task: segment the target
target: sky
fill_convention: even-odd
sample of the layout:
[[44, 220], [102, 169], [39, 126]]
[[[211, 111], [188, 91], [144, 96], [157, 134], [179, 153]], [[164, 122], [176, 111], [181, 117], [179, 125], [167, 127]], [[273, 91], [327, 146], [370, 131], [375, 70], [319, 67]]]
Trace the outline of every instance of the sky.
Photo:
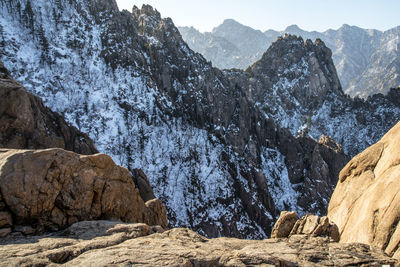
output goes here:
[[386, 30], [396, 26], [400, 25], [400, 0], [245, 0], [203, 0], [199, 1], [189, 0], [146, 0], [142, 1], [130, 0], [116, 0], [120, 9], [130, 10], [135, 5], [140, 8], [143, 4], [149, 4], [158, 10], [162, 17], [171, 17], [176, 26], [192, 26], [201, 31], [210, 31], [228, 18], [233, 19], [243, 24], [263, 31], [268, 29], [283, 30], [290, 25], [297, 24], [300, 28], [310, 31], [324, 31], [328, 29], [337, 29], [344, 24], [352, 25], [370, 29]]

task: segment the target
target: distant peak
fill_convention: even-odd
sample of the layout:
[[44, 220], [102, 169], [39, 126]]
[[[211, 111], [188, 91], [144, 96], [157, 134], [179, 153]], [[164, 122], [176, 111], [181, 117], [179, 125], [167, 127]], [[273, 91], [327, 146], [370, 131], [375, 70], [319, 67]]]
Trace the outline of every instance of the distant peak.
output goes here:
[[302, 31], [301, 27], [300, 29], [296, 24], [295, 24], [288, 26], [285, 30], [285, 32], [291, 32]]
[[353, 26], [348, 24], [344, 24], [337, 30], [341, 31], [339, 30], [348, 30], [346, 31], [351, 30], [363, 30], [363, 29], [356, 26]]
[[240, 23], [233, 19], [225, 19], [222, 24], [223, 26], [224, 24], [227, 25], [225, 24], [230, 25], [241, 25]]

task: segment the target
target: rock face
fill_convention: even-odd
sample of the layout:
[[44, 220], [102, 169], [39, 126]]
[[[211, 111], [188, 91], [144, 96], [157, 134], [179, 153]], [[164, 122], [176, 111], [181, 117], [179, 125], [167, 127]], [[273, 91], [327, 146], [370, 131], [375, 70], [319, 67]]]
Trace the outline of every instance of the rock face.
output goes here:
[[299, 218], [296, 212], [294, 212], [282, 211], [272, 230], [271, 234], [271, 238], [275, 238], [288, 237], [297, 221], [299, 220]]
[[309, 32], [301, 29], [296, 25], [291, 25], [283, 31], [268, 30], [263, 33], [232, 20], [226, 20], [211, 32], [202, 33], [191, 27], [180, 27], [179, 29], [184, 39], [194, 51], [201, 53], [206, 59], [211, 61], [217, 68], [233, 68], [246, 69], [260, 59], [265, 50], [279, 37], [286, 33], [301, 36], [305, 39], [322, 39], [333, 52], [333, 59], [345, 93], [354, 96], [359, 96], [364, 98], [377, 93], [387, 93], [390, 87], [396, 87], [400, 84], [398, 47], [399, 47], [400, 26], [384, 31], [365, 29], [353, 26], [345, 25], [336, 30], [331, 29], [324, 32]]
[[321, 218], [315, 215], [308, 214], [299, 219], [297, 214], [294, 212], [283, 211], [275, 224], [273, 229], [271, 233], [271, 238], [286, 238], [295, 235], [320, 236], [326, 236], [332, 238], [333, 241], [338, 242], [339, 240], [339, 236], [338, 227], [334, 223], [330, 222], [329, 218], [325, 216]]
[[0, 180], [1, 198], [0, 227], [7, 228], [12, 227], [14, 231], [29, 232], [40, 232], [44, 230], [57, 230], [65, 228], [78, 221], [101, 219], [114, 219], [126, 222], [142, 222], [151, 225], [160, 225], [167, 228], [166, 211], [160, 201], [156, 199], [144, 202], [138, 192], [128, 170], [116, 165], [108, 155], [98, 154], [88, 156], [80, 155], [60, 149], [34, 150], [18, 150], [0, 149]]
[[119, 266], [123, 265], [158, 266], [252, 266], [260, 265], [271, 266], [356, 266], [360, 265], [379, 266], [386, 264], [395, 265], [397, 261], [386, 256], [381, 251], [363, 244], [342, 244], [330, 241], [325, 237], [311, 237], [296, 235], [288, 239], [244, 240], [229, 238], [208, 239], [187, 229], [177, 228], [165, 232], [161, 229], [143, 224], [127, 224], [103, 221], [81, 222], [75, 224], [63, 231], [53, 235], [21, 238], [10, 236], [0, 241], [1, 246], [0, 255], [1, 261], [0, 266], [29, 266], [33, 265], [42, 266], [61, 264], [68, 266]]
[[0, 61], [0, 148], [31, 149], [37, 149], [55, 147], [66, 149], [82, 154], [93, 154], [98, 152], [92, 141], [86, 134], [82, 133], [72, 126], [68, 125], [62, 117], [58, 114], [45, 107], [39, 98], [29, 93], [17, 82], [11, 76], [7, 70]]
[[365, 150], [350, 161], [340, 173], [339, 180], [329, 205], [328, 216], [338, 225], [340, 233], [340, 242], [361, 242], [379, 247], [384, 250], [387, 254], [396, 258], [400, 258], [400, 251], [398, 247], [400, 240], [400, 228], [398, 224], [400, 216], [400, 201], [398, 193], [400, 186], [399, 180], [400, 172], [399, 139], [400, 141], [400, 123], [398, 123], [378, 142]]

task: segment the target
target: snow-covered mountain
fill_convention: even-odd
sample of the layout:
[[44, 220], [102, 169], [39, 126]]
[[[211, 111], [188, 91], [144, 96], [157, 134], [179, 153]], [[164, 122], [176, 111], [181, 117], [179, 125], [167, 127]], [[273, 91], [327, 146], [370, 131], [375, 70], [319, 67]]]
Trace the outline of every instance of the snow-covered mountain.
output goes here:
[[[343, 144], [344, 151], [354, 155], [382, 136], [399, 118], [399, 103], [381, 95], [373, 97], [367, 101], [351, 99], [343, 94], [330, 53], [322, 41], [311, 42], [292, 36], [286, 36], [274, 42], [261, 59], [246, 72], [238, 70], [222, 71], [213, 67], [203, 56], [191, 50], [184, 41], [170, 18], [162, 19], [159, 13], [149, 6], [120, 12], [114, 0], [49, 0], [0, 0], [0, 57], [13, 76], [31, 92], [41, 97], [47, 105], [64, 116], [66, 120], [91, 137], [99, 151], [109, 154], [120, 164], [132, 170], [140, 167], [146, 173], [157, 197], [166, 205], [171, 226], [186, 226], [208, 236], [231, 236], [251, 238], [267, 237], [280, 210], [287, 209], [294, 210], [301, 214], [307, 212], [324, 213], [339, 172], [348, 159], [340, 146], [325, 135], [316, 143], [321, 134], [329, 134]], [[392, 95], [398, 95], [398, 90], [391, 90]]]
[[[383, 32], [376, 30], [364, 29], [354, 26], [344, 25], [337, 30], [328, 30], [324, 32], [308, 31], [302, 30], [296, 25], [291, 25], [282, 31], [268, 30], [263, 33], [241, 24], [229, 18], [211, 32], [201, 33], [194, 28], [184, 27], [179, 28], [184, 39], [193, 50], [202, 54], [218, 68], [234, 68], [245, 69], [257, 61], [273, 41], [278, 37], [286, 33], [301, 36], [305, 39], [315, 40], [320, 37], [333, 52], [332, 57], [345, 93], [354, 96], [366, 98], [370, 95], [378, 93], [387, 93], [390, 88], [400, 86], [400, 26]], [[223, 45], [229, 43], [229, 46]]]

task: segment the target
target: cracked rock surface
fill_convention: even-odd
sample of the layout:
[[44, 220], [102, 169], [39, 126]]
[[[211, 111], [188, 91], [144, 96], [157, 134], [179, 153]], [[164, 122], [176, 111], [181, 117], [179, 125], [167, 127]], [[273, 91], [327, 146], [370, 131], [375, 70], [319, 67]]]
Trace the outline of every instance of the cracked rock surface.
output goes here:
[[81, 155], [61, 149], [27, 150], [0, 149], [0, 187], [1, 191], [0, 206], [0, 228], [7, 229], [0, 233], [5, 236], [11, 229], [16, 232], [30, 233], [63, 229], [78, 221], [101, 219], [115, 219], [127, 222], [138, 222], [165, 227], [168, 225], [165, 208], [157, 198], [144, 202], [139, 193], [128, 170], [115, 164], [111, 158], [105, 154]]
[[360, 242], [370, 244], [383, 249], [386, 253], [395, 258], [400, 258], [400, 252], [399, 248], [400, 238], [400, 229], [399, 225], [400, 217], [400, 195], [398, 194], [400, 187], [400, 142], [400, 123], [398, 123], [378, 142], [365, 150], [350, 161], [340, 173], [338, 183], [329, 205], [328, 216], [338, 225], [341, 237], [339, 242]]
[[379, 266], [383, 264], [395, 264], [396, 260], [388, 258], [379, 250], [363, 244], [343, 244], [332, 242], [326, 237], [313, 237], [302, 235], [295, 235], [287, 239], [244, 240], [233, 238], [224, 238], [208, 239], [186, 228], [176, 228], [164, 232], [158, 227], [153, 227], [143, 224], [126, 224], [108, 221], [88, 221], [76, 223], [65, 230], [52, 235], [20, 238], [9, 236], [1, 241], [2, 245], [0, 249], [1, 266], [17, 265], [22, 266], [32, 265], [43, 266], [54, 266], [60, 264], [67, 266], [166, 266], [252, 266], [256, 265], [271, 266], [339, 266], [352, 265]]

